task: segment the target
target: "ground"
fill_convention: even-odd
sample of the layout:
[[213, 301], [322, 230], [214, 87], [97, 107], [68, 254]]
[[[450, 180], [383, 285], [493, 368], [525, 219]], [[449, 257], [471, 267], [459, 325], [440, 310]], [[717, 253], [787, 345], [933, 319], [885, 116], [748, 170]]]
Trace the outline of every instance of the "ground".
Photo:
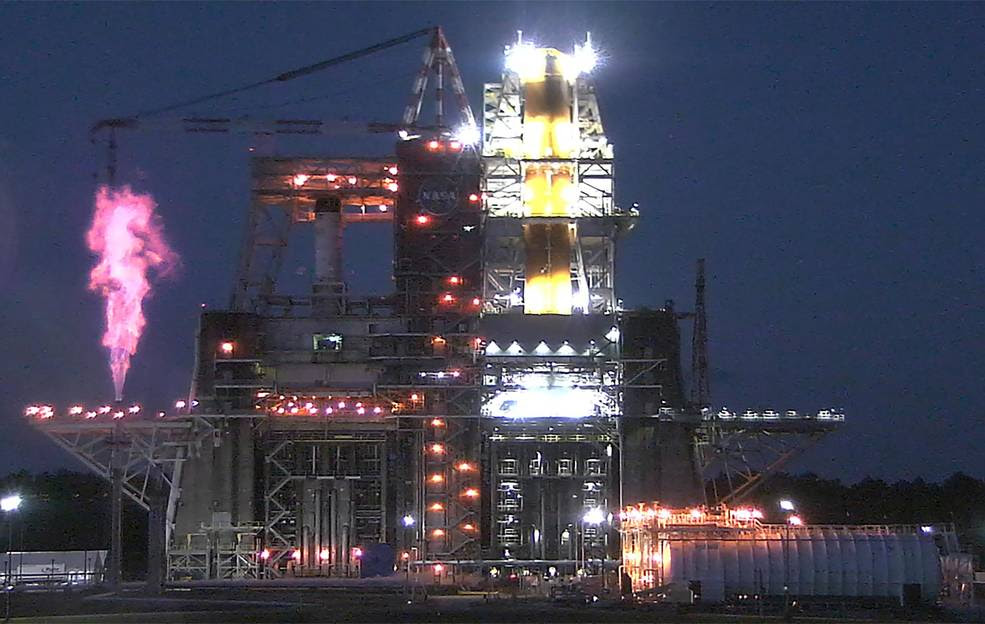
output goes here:
[[[260, 587], [190, 585], [169, 589], [160, 596], [151, 596], [134, 587], [115, 594], [95, 591], [81, 592], [19, 592], [13, 595], [12, 608], [13, 622], [24, 623], [197, 623], [220, 624], [246, 622], [268, 623], [373, 622], [600, 622], [739, 622], [783, 621], [778, 617], [681, 611], [675, 608], [633, 607], [617, 603], [600, 602], [590, 605], [563, 605], [540, 599], [515, 599], [509, 596], [481, 594], [416, 596], [412, 601], [401, 587], [374, 587], [313, 585], [305, 587], [268, 586]], [[797, 618], [815, 624], [827, 622], [900, 621], [883, 611], [865, 618]], [[927, 614], [912, 621], [927, 621]]]

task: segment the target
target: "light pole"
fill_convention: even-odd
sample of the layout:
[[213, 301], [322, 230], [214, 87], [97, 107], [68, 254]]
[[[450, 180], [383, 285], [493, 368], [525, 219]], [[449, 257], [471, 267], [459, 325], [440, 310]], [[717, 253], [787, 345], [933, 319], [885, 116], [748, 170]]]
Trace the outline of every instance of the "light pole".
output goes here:
[[413, 599], [410, 583], [410, 578], [411, 552], [416, 541], [411, 536], [416, 537], [414, 525], [416, 520], [412, 514], [408, 513], [402, 517], [402, 524], [405, 528], [404, 546], [406, 550], [401, 555], [402, 563], [404, 564], [405, 576], [405, 593], [409, 604]]
[[7, 565], [7, 573], [5, 581], [5, 621], [10, 621], [10, 594], [13, 588], [12, 567], [12, 538], [13, 512], [17, 511], [23, 500], [19, 494], [13, 494], [0, 498], [0, 508], [5, 514], [7, 518], [8, 530]]
[[789, 499], [780, 499], [779, 506], [782, 511], [788, 513], [784, 525], [784, 540], [783, 544], [784, 562], [784, 617], [788, 617], [790, 608], [789, 590], [790, 586], [790, 566], [789, 562], [790, 540], [790, 526], [798, 526], [802, 523], [798, 515], [794, 515], [796, 508], [795, 503]]
[[586, 555], [586, 536], [585, 525], [597, 527], [605, 521], [606, 516], [604, 511], [600, 508], [595, 507], [586, 511], [582, 518], [581, 529], [581, 550], [582, 566], [585, 571], [586, 577], [589, 573]]

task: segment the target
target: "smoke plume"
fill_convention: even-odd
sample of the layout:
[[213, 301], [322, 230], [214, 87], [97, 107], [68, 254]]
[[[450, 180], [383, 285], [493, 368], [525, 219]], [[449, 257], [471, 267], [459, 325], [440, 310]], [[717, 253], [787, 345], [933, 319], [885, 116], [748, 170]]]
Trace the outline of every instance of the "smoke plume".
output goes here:
[[130, 358], [135, 354], [146, 322], [142, 308], [144, 299], [151, 293], [151, 276], [165, 275], [177, 265], [178, 257], [165, 241], [160, 222], [155, 213], [156, 204], [150, 195], [135, 193], [127, 186], [114, 189], [102, 185], [97, 191], [92, 224], [86, 236], [88, 248], [98, 256], [98, 262], [90, 274], [89, 289], [105, 297], [105, 330], [101, 343], [109, 350], [109, 362], [117, 400], [121, 400], [126, 376], [130, 366]]

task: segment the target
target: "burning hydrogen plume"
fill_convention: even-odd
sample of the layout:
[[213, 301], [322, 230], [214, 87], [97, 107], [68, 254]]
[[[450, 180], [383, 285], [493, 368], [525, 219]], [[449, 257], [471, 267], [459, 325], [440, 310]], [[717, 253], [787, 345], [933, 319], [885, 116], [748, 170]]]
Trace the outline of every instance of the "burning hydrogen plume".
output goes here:
[[109, 351], [110, 366], [117, 400], [121, 400], [125, 379], [130, 366], [130, 357], [135, 354], [146, 321], [142, 310], [143, 300], [151, 291], [150, 275], [165, 275], [176, 265], [178, 258], [165, 241], [159, 220], [154, 213], [156, 205], [150, 195], [135, 193], [127, 186], [117, 189], [101, 186], [97, 192], [93, 222], [87, 234], [88, 248], [98, 255], [99, 261], [90, 273], [89, 289], [105, 297], [105, 314], [106, 328], [101, 342]]

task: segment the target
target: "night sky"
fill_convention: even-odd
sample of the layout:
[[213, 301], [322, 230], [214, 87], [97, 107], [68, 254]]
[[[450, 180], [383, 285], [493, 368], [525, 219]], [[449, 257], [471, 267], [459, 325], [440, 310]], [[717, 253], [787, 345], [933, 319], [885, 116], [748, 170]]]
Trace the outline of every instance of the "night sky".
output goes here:
[[[4, 399], [0, 472], [79, 465], [24, 424], [23, 407], [30, 402], [106, 401], [112, 394], [101, 338], [102, 302], [84, 287], [93, 260], [83, 244], [101, 155], [89, 142], [88, 127], [99, 118], [126, 115], [263, 78], [429, 25], [444, 25], [477, 115], [481, 113], [482, 82], [499, 80], [503, 46], [522, 28], [526, 38], [567, 49], [590, 30], [606, 61], [596, 72], [603, 117], [617, 160], [617, 201], [640, 204], [642, 222], [619, 250], [618, 293], [628, 306], [691, 305], [694, 259], [707, 257], [713, 400], [734, 409], [844, 407], [849, 422], [792, 467], [832, 477], [938, 478], [958, 470], [985, 477], [985, 236], [985, 92], [985, 5], [978, 3], [690, 4], [413, 4], [65, 4], [19, 3], [0, 5], [0, 367]], [[247, 205], [248, 147], [263, 153], [385, 154], [391, 140], [330, 137], [304, 143], [257, 144], [251, 137], [201, 138], [174, 131], [122, 136], [120, 179], [153, 194], [183, 268], [160, 286], [146, 310], [150, 323], [128, 379], [127, 396], [149, 404], [164, 404], [187, 392], [199, 305], [220, 308], [227, 303]], [[398, 121], [425, 41], [420, 41], [308, 78], [185, 111], [189, 113]], [[362, 226], [347, 232], [349, 280], [360, 290], [387, 290], [386, 232]], [[303, 274], [303, 260], [291, 260], [288, 273]]]

